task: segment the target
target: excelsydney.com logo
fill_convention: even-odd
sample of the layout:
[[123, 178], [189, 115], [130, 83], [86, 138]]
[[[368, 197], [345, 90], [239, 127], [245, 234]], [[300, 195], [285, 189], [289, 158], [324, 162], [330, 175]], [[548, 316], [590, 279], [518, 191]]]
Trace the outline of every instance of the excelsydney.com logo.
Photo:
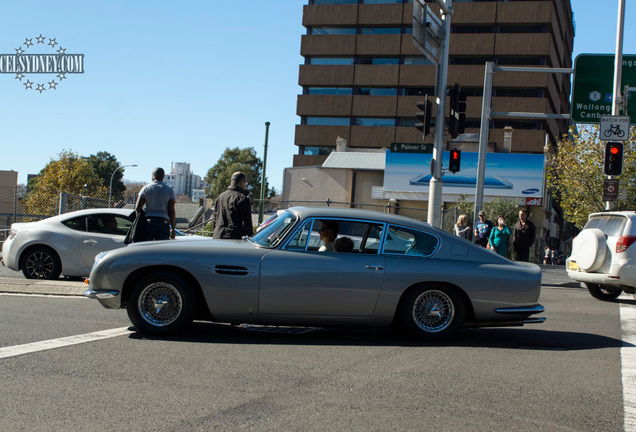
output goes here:
[[[33, 38], [25, 38], [25, 42], [15, 49], [16, 54], [0, 54], [0, 74], [15, 74], [15, 79], [19, 80], [21, 84], [25, 86], [25, 90], [32, 90], [37, 91], [41, 94], [48, 90], [54, 90], [66, 79], [68, 74], [84, 74], [84, 54], [67, 54], [66, 49], [59, 45], [55, 38], [47, 38], [41, 34]], [[40, 48], [51, 51], [57, 54], [45, 53], [35, 53]]]

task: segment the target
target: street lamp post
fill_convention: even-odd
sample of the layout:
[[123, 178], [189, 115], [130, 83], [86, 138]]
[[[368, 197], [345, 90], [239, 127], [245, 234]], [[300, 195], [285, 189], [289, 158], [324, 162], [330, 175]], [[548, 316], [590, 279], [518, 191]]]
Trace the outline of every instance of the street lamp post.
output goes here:
[[265, 133], [264, 154], [262, 165], [261, 181], [260, 198], [259, 211], [258, 220], [259, 226], [263, 221], [264, 205], [265, 193], [266, 171], [267, 156], [268, 148], [268, 139], [270, 123], [269, 121], [265, 122], [266, 129]]
[[108, 208], [112, 207], [111, 206], [112, 190], [112, 185], [115, 173], [119, 170], [124, 168], [127, 167], [137, 167], [137, 165], [135, 164], [130, 164], [132, 165], [128, 165], [120, 166], [114, 170], [111, 176], [110, 182], [109, 193]]

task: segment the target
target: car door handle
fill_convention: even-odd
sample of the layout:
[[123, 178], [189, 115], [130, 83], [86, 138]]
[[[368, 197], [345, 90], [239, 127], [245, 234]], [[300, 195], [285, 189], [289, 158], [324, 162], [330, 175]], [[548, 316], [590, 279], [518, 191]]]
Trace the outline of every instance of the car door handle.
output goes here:
[[89, 240], [84, 240], [83, 243], [86, 244], [94, 245], [98, 243], [96, 240], [91, 239]]
[[367, 265], [366, 267], [367, 269], [378, 270], [384, 270], [384, 267], [380, 266], [373, 266]]

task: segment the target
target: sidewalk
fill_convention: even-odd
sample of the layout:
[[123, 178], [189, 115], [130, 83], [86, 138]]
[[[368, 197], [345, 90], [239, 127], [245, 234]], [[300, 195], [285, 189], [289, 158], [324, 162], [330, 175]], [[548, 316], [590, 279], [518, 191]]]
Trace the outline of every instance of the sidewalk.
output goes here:
[[53, 295], [74, 296], [81, 296], [84, 291], [88, 289], [88, 285], [81, 281], [49, 280], [41, 280], [14, 278], [0, 277], [0, 293], [31, 294]]

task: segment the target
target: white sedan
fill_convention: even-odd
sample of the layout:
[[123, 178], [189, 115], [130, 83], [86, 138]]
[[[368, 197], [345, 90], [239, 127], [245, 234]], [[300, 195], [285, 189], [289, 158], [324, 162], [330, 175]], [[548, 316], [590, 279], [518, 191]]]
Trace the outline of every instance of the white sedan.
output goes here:
[[11, 224], [9, 236], [2, 246], [2, 264], [11, 269], [22, 272], [27, 279], [56, 279], [62, 274], [75, 277], [85, 277], [89, 275], [95, 257], [98, 253], [123, 247], [125, 237], [134, 220], [135, 214], [133, 210], [104, 208], [75, 211], [33, 222]]

